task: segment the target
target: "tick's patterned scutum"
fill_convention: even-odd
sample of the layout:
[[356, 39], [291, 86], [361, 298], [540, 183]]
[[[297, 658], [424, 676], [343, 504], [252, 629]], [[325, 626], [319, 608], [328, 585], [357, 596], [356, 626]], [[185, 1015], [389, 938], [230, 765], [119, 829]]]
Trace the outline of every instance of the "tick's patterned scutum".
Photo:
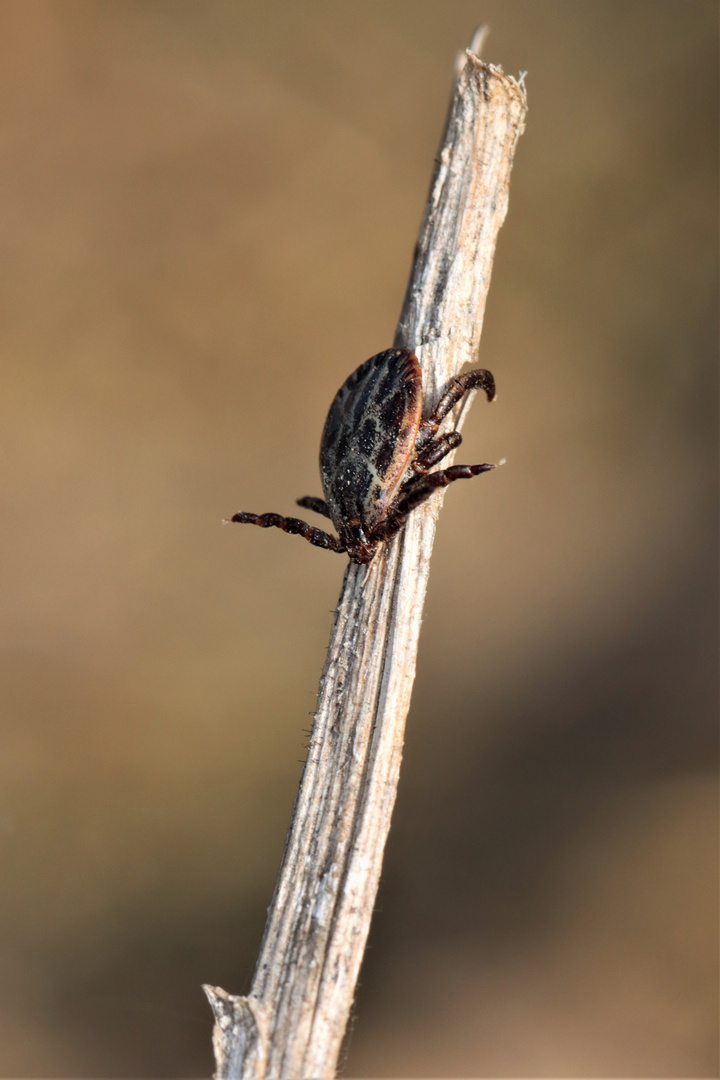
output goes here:
[[348, 525], [361, 528], [368, 537], [383, 518], [396, 493], [413, 451], [422, 411], [422, 387], [420, 367], [416, 356], [407, 349], [390, 349], [374, 356], [360, 366], [340, 388], [330, 408], [321, 440], [320, 461], [321, 480], [331, 518], [340, 536], [346, 538]]

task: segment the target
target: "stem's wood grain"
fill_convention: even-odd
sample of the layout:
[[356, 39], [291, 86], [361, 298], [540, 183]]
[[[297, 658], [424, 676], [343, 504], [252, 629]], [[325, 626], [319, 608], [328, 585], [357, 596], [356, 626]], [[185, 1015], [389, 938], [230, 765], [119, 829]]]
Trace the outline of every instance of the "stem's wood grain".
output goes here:
[[[403, 532], [366, 567], [348, 565], [323, 672], [310, 746], [252, 988], [247, 998], [237, 998], [217, 988], [205, 987], [216, 1016], [214, 1039], [218, 1077], [247, 1079], [333, 1077], [366, 942], [396, 790], [434, 534], [442, 496], [438, 494], [411, 515]], [[414, 350], [422, 363], [426, 412], [432, 408], [446, 382], [477, 354], [497, 234], [507, 211], [509, 179], [516, 142], [523, 129], [527, 101], [522, 86], [468, 50], [461, 62], [395, 341]], [[447, 423], [449, 429], [461, 419], [457, 412]]]

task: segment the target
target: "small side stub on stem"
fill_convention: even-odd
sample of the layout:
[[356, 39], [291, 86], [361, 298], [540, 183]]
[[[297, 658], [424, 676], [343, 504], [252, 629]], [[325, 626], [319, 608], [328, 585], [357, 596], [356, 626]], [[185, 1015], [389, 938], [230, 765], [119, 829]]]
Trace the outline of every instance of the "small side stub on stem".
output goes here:
[[243, 1070], [254, 1069], [253, 1075], [260, 1077], [264, 1075], [267, 1044], [265, 1024], [258, 1004], [245, 997], [230, 995], [222, 989], [205, 984], [202, 988], [212, 1008], [215, 1020], [213, 1035], [213, 1044], [218, 1076], [234, 1077], [242, 1075]]
[[[413, 511], [402, 532], [381, 549], [369, 565], [348, 565], [322, 676], [310, 745], [252, 987], [247, 997], [234, 997], [217, 988], [205, 987], [215, 1015], [214, 1044], [218, 1078], [269, 1080], [333, 1077], [368, 933], [397, 786], [432, 547], [442, 495], [438, 494]], [[421, 364], [425, 406], [432, 411], [449, 380], [476, 359], [497, 234], [506, 214], [510, 173], [527, 106], [524, 87], [468, 50], [456, 82], [394, 344], [413, 350]], [[457, 406], [445, 420], [449, 432], [463, 420]]]

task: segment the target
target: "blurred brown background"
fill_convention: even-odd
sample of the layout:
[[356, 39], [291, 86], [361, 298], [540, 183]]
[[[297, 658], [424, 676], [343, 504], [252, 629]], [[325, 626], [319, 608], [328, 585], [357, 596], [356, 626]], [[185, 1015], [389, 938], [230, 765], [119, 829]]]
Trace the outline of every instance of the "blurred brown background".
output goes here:
[[200, 982], [247, 990], [282, 847], [344, 560], [280, 533], [219, 525], [236, 509], [292, 513], [296, 496], [320, 492], [316, 452], [328, 403], [351, 369], [392, 340], [447, 103], [454, 57], [480, 20], [492, 24], [485, 56], [513, 73], [526, 69], [530, 108], [500, 239], [480, 358], [497, 376], [498, 404], [473, 407], [461, 460], [509, 460], [502, 472], [450, 490], [440, 522], [397, 809], [345, 1067], [353, 1076], [711, 1076], [717, 1067], [716, 627], [717, 11], [714, 2], [399, 0], [353, 4], [331, 0], [5, 0], [0, 6], [2, 199], [2, 625], [0, 1075], [209, 1076], [211, 1023]]

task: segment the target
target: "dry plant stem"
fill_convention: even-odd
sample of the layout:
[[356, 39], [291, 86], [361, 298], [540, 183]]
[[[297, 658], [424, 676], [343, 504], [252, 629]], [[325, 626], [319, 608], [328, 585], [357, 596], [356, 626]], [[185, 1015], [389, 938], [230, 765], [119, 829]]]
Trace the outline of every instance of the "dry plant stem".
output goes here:
[[[247, 998], [234, 997], [217, 988], [205, 987], [216, 1017], [214, 1040], [218, 1078], [328, 1078], [334, 1076], [371, 919], [397, 785], [431, 553], [441, 495], [412, 513], [402, 533], [367, 566], [348, 565], [321, 682], [310, 746], [252, 988]], [[515, 81], [468, 51], [458, 76], [395, 343], [413, 348], [422, 364], [426, 409], [433, 407], [446, 381], [476, 357], [497, 234], [506, 214], [510, 173], [516, 142], [524, 127], [525, 92]], [[457, 412], [447, 427], [457, 426]]]

